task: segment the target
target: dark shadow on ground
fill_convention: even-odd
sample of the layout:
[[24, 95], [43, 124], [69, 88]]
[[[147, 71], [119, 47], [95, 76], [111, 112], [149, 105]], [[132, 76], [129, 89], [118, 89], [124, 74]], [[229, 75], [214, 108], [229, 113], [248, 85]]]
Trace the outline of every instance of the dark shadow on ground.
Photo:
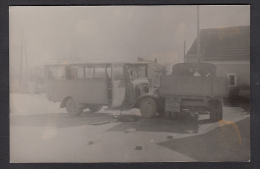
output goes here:
[[70, 116], [69, 114], [65, 113], [52, 113], [40, 114], [26, 115], [22, 115], [10, 116], [10, 125], [13, 126], [18, 126], [37, 127], [56, 127], [61, 128], [77, 126], [106, 123], [107, 122], [111, 122], [115, 121], [115, 120], [111, 114], [101, 112], [93, 113], [89, 111], [85, 111], [79, 116]]
[[209, 119], [201, 119], [203, 120], [199, 120], [198, 123], [199, 125], [204, 124], [208, 124], [216, 122], [216, 121]]
[[224, 121], [219, 122], [220, 127], [213, 130], [205, 134], [197, 135], [180, 139], [170, 140], [164, 142], [158, 143], [161, 146], [166, 147], [173, 150], [199, 161], [246, 161], [250, 160], [250, 117], [247, 118], [235, 123]]
[[250, 113], [250, 101], [251, 100], [240, 97], [232, 97], [234, 98], [225, 99], [224, 101], [224, 105], [222, 106], [227, 107], [240, 107], [244, 109], [247, 113]]
[[137, 130], [135, 131], [152, 132], [164, 132], [181, 133], [185, 134], [186, 133], [197, 133], [198, 129], [198, 121], [194, 120], [184, 120], [180, 119], [176, 120], [158, 117], [156, 118], [148, 119], [140, 118], [135, 122], [126, 122], [120, 123], [117, 125], [105, 131], [116, 131], [123, 132], [130, 128], [134, 128]]

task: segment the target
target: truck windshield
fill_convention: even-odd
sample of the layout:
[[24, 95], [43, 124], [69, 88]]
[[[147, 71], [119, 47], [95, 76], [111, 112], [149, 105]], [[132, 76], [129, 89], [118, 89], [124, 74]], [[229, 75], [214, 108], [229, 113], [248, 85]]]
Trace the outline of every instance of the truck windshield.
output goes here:
[[132, 79], [136, 79], [146, 77], [146, 66], [144, 65], [131, 65], [130, 68]]
[[213, 77], [216, 75], [216, 67], [214, 65], [206, 63], [181, 63], [174, 65], [172, 68], [172, 75], [189, 75], [194, 76], [195, 72], [196, 71], [202, 75], [200, 76], [209, 76], [209, 75]]

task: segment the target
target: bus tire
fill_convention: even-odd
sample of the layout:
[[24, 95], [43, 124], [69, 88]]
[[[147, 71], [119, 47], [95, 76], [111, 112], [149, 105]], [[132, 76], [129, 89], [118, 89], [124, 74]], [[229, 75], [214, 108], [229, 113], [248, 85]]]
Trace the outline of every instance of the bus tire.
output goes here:
[[78, 107], [75, 100], [71, 98], [69, 98], [68, 100], [67, 98], [66, 105], [66, 109], [69, 115], [73, 116], [77, 116], [81, 114], [83, 112], [83, 108]]
[[88, 105], [89, 110], [92, 112], [98, 112], [100, 109], [101, 111], [102, 105]]
[[156, 115], [157, 111], [157, 105], [156, 101], [152, 98], [148, 97], [141, 99], [139, 103], [139, 108], [142, 115], [142, 117], [147, 118], [152, 118]]

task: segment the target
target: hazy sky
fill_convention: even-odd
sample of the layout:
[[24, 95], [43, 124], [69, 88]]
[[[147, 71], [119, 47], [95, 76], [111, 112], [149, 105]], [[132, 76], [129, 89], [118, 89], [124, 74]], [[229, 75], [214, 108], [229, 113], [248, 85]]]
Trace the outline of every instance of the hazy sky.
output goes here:
[[[72, 7], [34, 7], [10, 7], [10, 68], [19, 70], [21, 53], [21, 38], [23, 33], [24, 38], [23, 47], [23, 55], [27, 54], [29, 68], [36, 66], [42, 66], [44, 63], [53, 61], [57, 58], [76, 56], [77, 57], [83, 57], [90, 62], [103, 61], [136, 61], [138, 56], [153, 59], [157, 57], [159, 63], [170, 63], [179, 62], [183, 57], [183, 44], [186, 39], [187, 51], [192, 44], [196, 37], [197, 29], [196, 6], [120, 6]], [[245, 25], [250, 25], [250, 6], [200, 6], [200, 25], [201, 29], [227, 27]]]

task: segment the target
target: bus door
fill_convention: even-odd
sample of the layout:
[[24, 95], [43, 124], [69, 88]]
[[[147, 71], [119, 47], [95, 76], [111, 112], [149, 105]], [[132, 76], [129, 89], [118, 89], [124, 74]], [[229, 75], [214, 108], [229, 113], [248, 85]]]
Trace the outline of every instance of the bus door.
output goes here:
[[111, 102], [110, 107], [113, 108], [120, 107], [123, 102], [126, 96], [126, 84], [124, 74], [124, 69], [123, 65], [113, 65], [112, 68], [112, 91]]
[[94, 65], [85, 65], [85, 73], [84, 71], [85, 76], [84, 83], [83, 81], [82, 86], [77, 86], [80, 87], [81, 87], [81, 89], [78, 94], [78, 95], [82, 96], [82, 99], [83, 103], [92, 104], [108, 105], [109, 103], [108, 99], [108, 94], [107, 90], [108, 86], [107, 82], [106, 67], [105, 65], [101, 65], [98, 64]]

